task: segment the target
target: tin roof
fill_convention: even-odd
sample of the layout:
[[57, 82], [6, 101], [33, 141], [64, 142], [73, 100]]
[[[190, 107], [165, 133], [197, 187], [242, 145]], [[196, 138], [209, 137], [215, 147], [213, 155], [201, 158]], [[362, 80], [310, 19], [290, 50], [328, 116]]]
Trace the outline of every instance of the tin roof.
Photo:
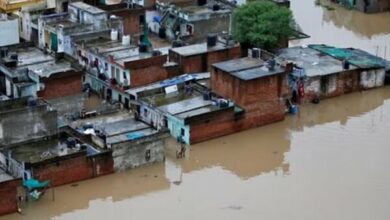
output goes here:
[[368, 69], [369, 68], [383, 68], [387, 65], [390, 67], [389, 61], [387, 61], [377, 56], [375, 56], [365, 51], [359, 49], [349, 48], [338, 48], [326, 45], [309, 45], [309, 47], [316, 50], [340, 60], [346, 60], [350, 62], [352, 64], [359, 67], [360, 68]]
[[[304, 69], [306, 75], [310, 77], [316, 76], [327, 75], [339, 72], [344, 71], [344, 69], [341, 61], [311, 48], [298, 46], [296, 47], [286, 48], [279, 51], [278, 52], [277, 62], [293, 62], [297, 66]], [[350, 65], [350, 69], [357, 69], [357, 67], [353, 65]]]

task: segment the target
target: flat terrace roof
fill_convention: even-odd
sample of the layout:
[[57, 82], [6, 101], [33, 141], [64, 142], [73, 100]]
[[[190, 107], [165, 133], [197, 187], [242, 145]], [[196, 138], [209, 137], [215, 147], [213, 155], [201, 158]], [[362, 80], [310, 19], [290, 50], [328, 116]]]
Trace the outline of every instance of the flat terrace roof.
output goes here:
[[[28, 101], [29, 97], [22, 97], [24, 98], [6, 99], [2, 100], [0, 103], [0, 113], [4, 112], [8, 112], [10, 111], [23, 109], [32, 108], [28, 106]], [[36, 107], [37, 106], [42, 106], [46, 105], [47, 107], [47, 103], [41, 99], [36, 99], [37, 103]]]
[[83, 26], [84, 25], [70, 20], [68, 19], [57, 19], [59, 20], [50, 21], [46, 23], [46, 26], [57, 27], [62, 26], [60, 27], [67, 28], [81, 26]]
[[201, 73], [185, 74], [169, 79], [154, 83], [144, 86], [135, 88], [131, 88], [125, 92], [135, 96], [138, 96], [138, 94], [147, 91], [149, 91], [164, 88], [168, 86], [193, 80], [198, 80], [209, 79], [210, 77], [210, 73], [208, 72], [204, 72], [206, 73]]
[[72, 6], [85, 11], [91, 14], [99, 14], [106, 13], [105, 11], [101, 9], [90, 5], [83, 2], [72, 2], [74, 3], [70, 3], [69, 6]]
[[135, 140], [137, 139], [155, 134], [159, 132], [151, 127], [147, 124], [136, 120], [126, 112], [118, 112], [118, 113], [99, 116], [80, 120], [71, 123], [71, 127], [77, 130], [84, 125], [92, 125], [95, 130], [97, 129], [103, 131], [106, 135], [106, 144], [113, 144], [122, 142]]
[[42, 63], [50, 61], [53, 61], [54, 59], [53, 57], [47, 54], [45, 54], [39, 49], [35, 47], [22, 47], [24, 48], [19, 48], [11, 49], [8, 54], [16, 53], [18, 56], [18, 63], [17, 68], [27, 67], [28, 66], [33, 64]]
[[72, 69], [70, 62], [63, 60], [55, 60], [55, 58], [50, 55], [44, 53], [40, 49], [33, 47], [29, 47], [25, 48], [19, 48], [11, 51], [8, 53], [16, 53], [18, 56], [18, 64], [16, 68], [14, 68], [17, 72], [26, 69], [26, 68], [31, 71], [42, 77], [50, 77], [50, 75], [55, 73], [68, 71]]
[[[47, 140], [43, 140], [36, 142], [21, 144], [10, 149], [12, 157], [19, 162], [37, 163], [43, 161], [57, 157], [65, 156], [77, 153], [82, 150], [75, 147], [68, 146], [65, 140], [71, 136], [65, 135], [67, 136], [55, 138]], [[91, 146], [81, 142], [78, 140], [77, 142], [81, 145], [87, 145], [87, 154], [93, 154], [99, 151]]]
[[190, 6], [181, 7], [180, 10], [181, 12], [186, 13], [192, 16], [192, 15], [196, 15], [213, 14], [218, 14], [231, 13], [231, 10], [222, 8], [219, 10], [214, 10], [208, 6], [207, 5], [205, 6], [192, 5]]
[[385, 68], [390, 69], [390, 61], [388, 61], [380, 57], [376, 56], [373, 55], [365, 51], [359, 49], [351, 48], [338, 48], [326, 45], [309, 45], [309, 48], [311, 48], [335, 58], [341, 60], [347, 60], [352, 64], [361, 68], [367, 69], [370, 68]]
[[[304, 69], [306, 75], [310, 77], [318, 76], [327, 75], [340, 72], [345, 71], [341, 61], [311, 48], [297, 46], [299, 47], [294, 47], [283, 49], [278, 52], [278, 56], [277, 61], [280, 62], [293, 62], [299, 67]], [[357, 67], [355, 66], [350, 64], [350, 70], [357, 69]]]
[[225, 72], [229, 72], [228, 73], [232, 72], [245, 70], [263, 66], [264, 63], [265, 62], [259, 59], [256, 59], [248, 57], [244, 57], [244, 58], [235, 59], [217, 63], [215, 64], [213, 64], [213, 66]]
[[214, 64], [213, 66], [235, 77], [245, 81], [259, 78], [272, 75], [280, 74], [285, 72], [284, 69], [277, 65], [271, 70], [266, 67], [266, 63], [258, 58], [244, 57], [246, 58], [235, 59], [227, 61]]
[[84, 42], [86, 47], [91, 49], [95, 49], [100, 54], [108, 53], [123, 50], [130, 49], [136, 47], [133, 45], [123, 45], [121, 41], [117, 40], [116, 41], [112, 41], [111, 39], [104, 37], [100, 37], [98, 38], [86, 39], [82, 39], [75, 42], [79, 43]]
[[209, 47], [208, 48], [207, 43], [198, 43], [200, 44], [196, 44], [180, 47], [169, 49], [172, 51], [182, 56], [190, 56], [207, 53], [210, 52], [224, 50], [229, 48], [232, 46], [225, 46], [225, 44], [219, 43], [216, 44], [216, 46]]
[[[127, 62], [153, 57], [152, 52], [139, 52], [138, 47], [132, 44], [128, 45], [123, 45], [121, 40], [112, 41], [111, 39], [104, 37], [100, 38], [88, 39], [84, 39], [76, 41], [78, 43], [85, 42], [85, 46], [96, 53], [104, 57], [112, 56], [117, 64], [123, 65]], [[158, 50], [164, 55], [168, 53], [168, 48], [159, 48]]]
[[56, 73], [68, 71], [73, 69], [71, 66], [70, 62], [64, 61], [64, 60], [59, 62], [53, 61], [46, 62], [44, 63], [31, 65], [27, 67], [30, 71], [32, 71], [38, 75], [42, 77], [50, 77], [51, 75]]

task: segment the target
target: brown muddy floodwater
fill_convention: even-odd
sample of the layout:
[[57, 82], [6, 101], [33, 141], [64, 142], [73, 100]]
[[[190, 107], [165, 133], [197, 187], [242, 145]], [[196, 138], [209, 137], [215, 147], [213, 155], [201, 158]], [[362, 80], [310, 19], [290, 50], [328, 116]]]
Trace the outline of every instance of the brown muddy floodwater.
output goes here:
[[[304, 219], [331, 220], [386, 220], [390, 218], [390, 88], [388, 87], [348, 95], [323, 101], [318, 105], [310, 104], [301, 108], [298, 116], [288, 116], [285, 121], [217, 139], [193, 146], [185, 159], [177, 160], [173, 158], [175, 145], [173, 141], [165, 163], [158, 164], [108, 176], [56, 188], [54, 203], [49, 191], [39, 202], [31, 203], [24, 209], [24, 215], [16, 214], [0, 217], [0, 220], [37, 219], [138, 219], [235, 219], [300, 220]], [[292, 44], [324, 43], [337, 46], [356, 47], [376, 53], [376, 47], [384, 48], [387, 44], [387, 55], [390, 59], [390, 14], [365, 15], [359, 12], [346, 10], [338, 7], [332, 11], [315, 5], [313, 0], [292, 0], [292, 6], [297, 22], [312, 37]]]
[[6, 216], [0, 219], [95, 219], [224, 219], [289, 219], [293, 220], [312, 219], [388, 220], [390, 216], [390, 158], [390, 87], [388, 87], [348, 95], [323, 101], [318, 105], [308, 105], [301, 108], [298, 116], [288, 116], [285, 121], [217, 139], [193, 146], [185, 159], [177, 160], [173, 158], [175, 144], [168, 150], [169, 154], [165, 163], [150, 166], [81, 182], [76, 185], [68, 185], [56, 188], [54, 203], [50, 191], [38, 202], [29, 204], [22, 215], [17, 214]]
[[301, 28], [303, 32], [311, 36], [311, 38], [298, 41], [294, 41], [289, 45], [318, 44], [327, 44], [339, 47], [351, 47], [363, 49], [379, 56], [390, 59], [390, 13], [367, 14], [354, 10], [350, 10], [342, 7], [327, 0], [320, 0], [321, 4], [330, 6], [335, 10], [329, 10], [322, 6], [316, 6], [314, 0], [291, 0], [291, 9], [293, 10], [294, 18]]

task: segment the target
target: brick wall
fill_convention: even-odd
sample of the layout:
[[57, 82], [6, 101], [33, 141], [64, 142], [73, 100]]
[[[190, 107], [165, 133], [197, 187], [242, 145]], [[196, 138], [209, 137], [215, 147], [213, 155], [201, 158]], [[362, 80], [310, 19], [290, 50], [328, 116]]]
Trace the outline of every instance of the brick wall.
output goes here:
[[218, 137], [231, 134], [252, 128], [272, 123], [279, 121], [284, 120], [284, 113], [282, 109], [278, 103], [273, 105], [263, 105], [261, 109], [254, 111], [249, 112], [245, 112], [243, 116], [238, 118], [237, 119], [233, 112], [226, 112], [206, 121], [199, 121], [198, 123], [194, 123], [190, 125], [190, 143], [193, 144], [212, 139]]
[[[140, 16], [145, 15], [145, 9], [141, 8], [139, 9], [124, 9], [113, 11], [109, 14], [112, 14], [123, 18], [123, 22], [124, 34], [127, 35], [133, 36], [134, 35], [138, 35], [143, 33], [143, 29], [141, 27], [142, 21], [140, 20]], [[134, 41], [133, 42], [137, 44], [139, 38], [135, 38], [133, 39]]]
[[[340, 95], [353, 92], [360, 90], [359, 80], [360, 72], [359, 70], [348, 70], [340, 73], [324, 76], [311, 77], [305, 81], [305, 96], [301, 100], [301, 104], [311, 102], [315, 98], [319, 98], [323, 99], [328, 98], [340, 96]], [[327, 86], [323, 83], [328, 84]]]
[[224, 50], [214, 51], [207, 53], [200, 54], [192, 56], [181, 56], [177, 54], [172, 51], [169, 52], [169, 60], [179, 64], [179, 67], [182, 73], [186, 73], [207, 72], [212, 70], [212, 64], [213, 64], [231, 59], [240, 58], [241, 56], [241, 50], [240, 46], [236, 46]]
[[51, 180], [52, 186], [57, 186], [88, 179], [106, 174], [113, 173], [113, 162], [111, 154], [104, 154], [96, 156], [90, 157], [86, 156], [85, 152], [81, 152], [67, 157], [60, 158], [53, 160], [49, 161], [45, 161], [41, 163], [32, 165], [33, 177], [37, 179], [42, 181], [47, 180]]
[[164, 67], [156, 66], [151, 66], [149, 67], [137, 69], [131, 71], [131, 86], [134, 87], [141, 86], [152, 83], [157, 81], [164, 80], [168, 78], [168, 72]]
[[230, 134], [244, 130], [283, 120], [285, 116], [284, 107], [284, 102], [278, 98], [288, 95], [287, 83], [285, 75], [279, 75], [271, 76], [249, 81], [243, 81], [228, 74], [215, 70], [212, 74], [212, 89], [220, 95], [233, 100], [241, 107], [245, 109], [243, 116], [235, 116], [234, 112], [226, 112], [219, 114], [214, 117], [207, 120], [199, 121], [190, 125], [190, 142], [192, 144], [208, 140], [217, 137]]
[[239, 106], [243, 107], [247, 111], [255, 110], [259, 106], [261, 106], [256, 104], [279, 101], [279, 97], [287, 95], [288, 91], [287, 86], [286, 79], [285, 75], [276, 75], [264, 77], [257, 79], [248, 81], [244, 81], [230, 75], [221, 71], [222, 70], [215, 69], [211, 75], [211, 84], [212, 90], [224, 97], [234, 100]]
[[80, 93], [82, 89], [82, 78], [81, 80], [82, 73], [80, 72], [69, 71], [69, 72], [62, 73], [63, 77], [53, 77], [42, 80], [45, 86], [44, 90], [38, 92], [38, 96], [43, 98], [46, 99], [51, 99], [56, 98], [73, 95]]
[[6, 181], [0, 183], [0, 216], [3, 215], [15, 212], [17, 211], [17, 190], [22, 184], [22, 180], [20, 179], [15, 179], [13, 180]]

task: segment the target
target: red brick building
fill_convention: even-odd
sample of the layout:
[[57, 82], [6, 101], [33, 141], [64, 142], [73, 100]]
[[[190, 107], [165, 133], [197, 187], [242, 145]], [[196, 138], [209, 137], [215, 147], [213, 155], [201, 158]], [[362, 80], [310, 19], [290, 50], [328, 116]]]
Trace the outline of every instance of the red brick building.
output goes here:
[[69, 96], [79, 94], [82, 90], [82, 77], [84, 73], [80, 71], [72, 69], [67, 71], [55, 74], [47, 78], [42, 78], [41, 81], [45, 86], [42, 90], [38, 91], [37, 96], [45, 99], [49, 99], [60, 98], [65, 96]]
[[71, 183], [89, 179], [104, 175], [114, 173], [113, 164], [113, 160], [110, 152], [103, 153], [92, 156], [87, 156], [86, 152], [83, 151], [68, 155], [34, 163], [27, 163], [26, 168], [31, 170], [33, 178], [37, 179], [41, 181], [50, 180], [51, 182], [51, 186], [57, 186]]
[[18, 188], [22, 187], [22, 182], [21, 178], [15, 179], [6, 174], [0, 169], [0, 216], [3, 215], [9, 214], [17, 211], [18, 207], [18, 203], [17, 199], [18, 195]]
[[159, 81], [163, 80], [179, 75], [178, 69], [173, 66], [165, 65], [167, 60], [167, 55], [159, 55], [157, 56], [153, 56], [135, 60], [129, 61], [124, 62], [124, 68], [130, 71], [131, 77], [131, 86], [136, 87], [145, 85]]
[[285, 100], [289, 95], [289, 91], [287, 83], [287, 73], [283, 68], [276, 66], [269, 68], [265, 62], [257, 58], [247, 58], [237, 59], [214, 64], [211, 76], [211, 86], [213, 91], [222, 96], [232, 100], [242, 109], [242, 114], [237, 114], [238, 109], [236, 107], [236, 114], [227, 115], [217, 123], [200, 125], [191, 128], [195, 136], [199, 135], [206, 130], [211, 130], [215, 133], [228, 134], [247, 129], [283, 120], [285, 116]]
[[192, 73], [207, 72], [211, 71], [212, 64], [224, 61], [241, 57], [241, 50], [239, 45], [226, 45], [222, 43], [218, 43], [214, 46], [208, 46], [207, 43], [200, 43], [202, 44], [197, 44], [181, 47], [170, 49], [169, 54], [169, 58], [171, 62], [178, 63], [181, 73]]

